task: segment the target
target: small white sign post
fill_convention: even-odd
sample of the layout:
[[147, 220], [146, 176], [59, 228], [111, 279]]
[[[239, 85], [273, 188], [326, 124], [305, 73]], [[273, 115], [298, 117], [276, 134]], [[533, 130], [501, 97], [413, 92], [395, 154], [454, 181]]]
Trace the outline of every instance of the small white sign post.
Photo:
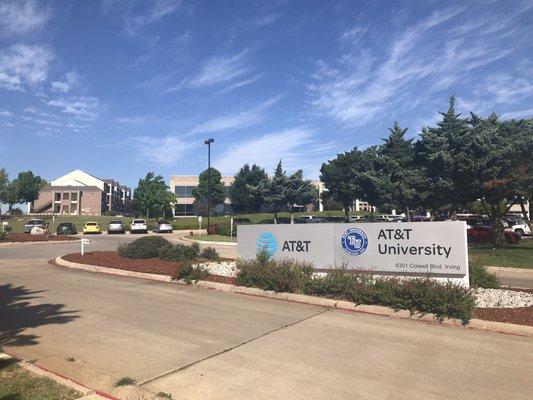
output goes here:
[[202, 216], [198, 216], [199, 230], [199, 232], [200, 230], [199, 235], [201, 235], [202, 223]]
[[230, 220], [230, 241], [233, 241], [233, 227], [234, 221], [232, 217]]
[[2, 224], [2, 232], [5, 232], [6, 227], [8, 226], [8, 222], [7, 221], [3, 221]]
[[84, 245], [89, 244], [90, 244], [90, 240], [85, 238], [82, 238], [81, 241], [81, 254], [83, 257], [84, 253]]

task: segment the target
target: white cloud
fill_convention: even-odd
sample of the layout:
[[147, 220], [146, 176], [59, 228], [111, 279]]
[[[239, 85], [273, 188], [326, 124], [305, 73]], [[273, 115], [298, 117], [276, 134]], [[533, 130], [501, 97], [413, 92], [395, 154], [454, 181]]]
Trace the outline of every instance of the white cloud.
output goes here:
[[117, 119], [120, 123], [136, 125], [144, 124], [146, 122], [144, 118], [139, 116], [133, 116], [131, 117], [120, 117]]
[[196, 145], [189, 141], [185, 141], [178, 137], [174, 136], [157, 137], [149, 136], [143, 136], [135, 139], [134, 145], [141, 158], [147, 161], [158, 164], [167, 165], [173, 164], [190, 154], [189, 150]]
[[65, 113], [70, 114], [81, 119], [94, 119], [98, 117], [101, 111], [101, 107], [98, 99], [94, 97], [76, 96], [68, 98], [59, 98], [46, 102], [47, 105], [61, 109]]
[[141, 13], [131, 14], [129, 13], [124, 16], [126, 28], [126, 33], [130, 35], [135, 35], [139, 30], [148, 25], [158, 22], [165, 17], [173, 13], [179, 9], [182, 2], [181, 0], [156, 0], [150, 8]]
[[249, 79], [241, 80], [243, 81], [238, 81], [232, 84], [226, 88], [222, 89], [216, 93], [219, 94], [223, 94], [235, 89], [246, 86], [257, 81], [258, 80], [262, 77], [262, 75], [258, 75]]
[[[506, 18], [504, 24], [500, 24], [501, 16], [493, 15], [487, 17], [493, 25], [498, 22], [498, 29], [482, 30], [472, 30], [470, 22], [458, 24], [465, 11], [465, 7], [438, 10], [428, 17], [393, 36], [397, 38], [388, 45], [384, 56], [378, 51], [356, 45], [349, 53], [342, 55], [336, 65], [323, 62], [318, 62], [313, 84], [308, 86], [313, 99], [313, 104], [323, 113], [341, 122], [355, 126], [364, 125], [377, 118], [384, 112], [401, 112], [407, 110], [420, 92], [431, 93], [447, 90], [453, 85], [476, 81], [477, 77], [474, 70], [492, 63], [507, 56], [518, 48], [512, 36], [514, 29], [513, 19], [521, 14], [516, 12], [513, 18]], [[362, 33], [358, 29], [342, 33], [341, 40], [358, 39]], [[501, 87], [498, 94], [502, 99], [506, 94]], [[529, 91], [527, 87], [521, 91]]]
[[265, 15], [257, 17], [251, 20], [247, 25], [251, 28], [260, 28], [271, 24], [275, 22], [280, 19], [281, 15], [276, 13], [270, 13]]
[[15, 34], [25, 34], [41, 28], [47, 23], [51, 16], [51, 10], [48, 8], [38, 8], [36, 1], [32, 0], [26, 1], [17, 0], [13, 1], [8, 1], [0, 4], [0, 36], [9, 36]]
[[27, 85], [36, 85], [41, 83], [46, 80], [50, 62], [54, 57], [52, 52], [47, 48], [42, 46], [17, 44], [12, 46], [0, 54], [0, 87], [10, 90], [19, 90], [23, 91]]
[[61, 80], [51, 82], [51, 87], [53, 91], [64, 93], [68, 92], [78, 85], [80, 81], [79, 75], [74, 71], [70, 71], [64, 75], [63, 79]]
[[198, 75], [194, 77], [186, 78], [182, 84], [191, 88], [196, 88], [203, 87], [230, 81], [239, 77], [248, 72], [249, 68], [244, 63], [245, 54], [249, 51], [246, 49], [235, 55], [218, 56], [210, 59], [203, 65]]
[[1, 110], [0, 108], [0, 116], [5, 117], [9, 117], [13, 114], [11, 112], [6, 110]]
[[263, 135], [259, 137], [241, 138], [237, 143], [230, 145], [220, 158], [216, 159], [214, 165], [218, 169], [224, 174], [234, 174], [242, 165], [256, 163], [269, 171], [273, 170], [280, 159], [287, 170], [292, 170], [309, 165], [309, 154], [306, 148], [313, 143], [313, 131], [306, 127], [297, 127]]
[[282, 95], [278, 95], [267, 100], [256, 107], [240, 113], [227, 115], [218, 117], [197, 125], [188, 132], [189, 134], [208, 133], [215, 133], [230, 130], [244, 129], [245, 128], [256, 124], [262, 121], [264, 117], [263, 112], [281, 100]]
[[522, 110], [520, 110], [508, 112], [501, 114], [500, 118], [503, 119], [514, 119], [529, 118], [533, 118], [533, 107], [532, 109]]
[[352, 28], [343, 32], [340, 37], [340, 39], [350, 43], [351, 44], [353, 44], [357, 42], [362, 39], [362, 38], [366, 33], [368, 28], [364, 27], [358, 26], [353, 28]]

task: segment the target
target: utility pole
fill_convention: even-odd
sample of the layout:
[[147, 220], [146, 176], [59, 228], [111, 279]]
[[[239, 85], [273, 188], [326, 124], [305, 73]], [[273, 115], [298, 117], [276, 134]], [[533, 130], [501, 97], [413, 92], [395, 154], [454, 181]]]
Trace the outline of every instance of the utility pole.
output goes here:
[[210, 224], [211, 204], [211, 181], [210, 177], [211, 173], [211, 156], [210, 147], [212, 142], [213, 144], [214, 140], [215, 139], [210, 138], [204, 142], [208, 147], [208, 207], [207, 211], [208, 215], [207, 232], [209, 234], [210, 228]]

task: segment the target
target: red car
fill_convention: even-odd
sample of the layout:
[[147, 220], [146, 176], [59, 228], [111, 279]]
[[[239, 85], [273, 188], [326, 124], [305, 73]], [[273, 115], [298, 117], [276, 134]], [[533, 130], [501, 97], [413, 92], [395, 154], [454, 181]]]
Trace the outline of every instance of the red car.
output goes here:
[[[479, 226], [468, 229], [467, 234], [468, 239], [470, 242], [479, 243], [492, 242], [493, 237], [492, 232], [492, 228], [485, 226]], [[514, 244], [518, 243], [521, 239], [521, 235], [513, 231], [505, 230], [504, 234], [506, 241], [510, 244]]]

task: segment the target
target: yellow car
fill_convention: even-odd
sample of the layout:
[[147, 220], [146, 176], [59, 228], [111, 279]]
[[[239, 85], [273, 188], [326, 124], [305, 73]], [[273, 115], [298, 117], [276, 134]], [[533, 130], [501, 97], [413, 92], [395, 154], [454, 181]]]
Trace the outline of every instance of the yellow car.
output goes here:
[[98, 222], [90, 221], [89, 221], [85, 223], [83, 227], [83, 234], [100, 234], [101, 232], [100, 226], [99, 226]]

